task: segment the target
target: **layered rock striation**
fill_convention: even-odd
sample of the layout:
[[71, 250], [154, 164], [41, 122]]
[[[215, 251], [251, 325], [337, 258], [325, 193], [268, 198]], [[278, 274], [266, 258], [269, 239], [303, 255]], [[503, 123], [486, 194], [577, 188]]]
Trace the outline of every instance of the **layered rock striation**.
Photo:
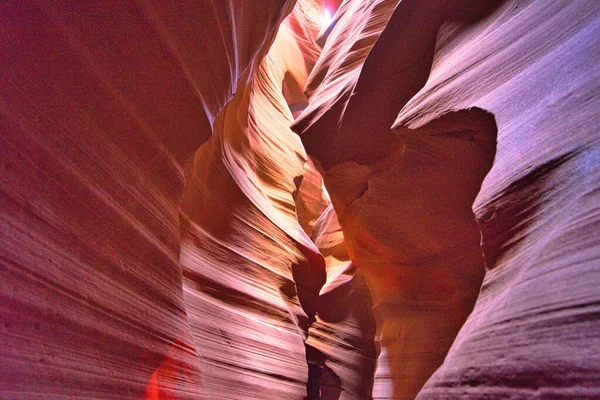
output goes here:
[[117, 399], [395, 399], [600, 398], [599, 272], [600, 256], [598, 81], [600, 6], [593, 1], [491, 0], [340, 0], [164, 2], [141, 0], [115, 3], [6, 2], [0, 5], [0, 221], [0, 397], [9, 399], [88, 398]]
[[[348, 245], [350, 258], [366, 276], [374, 295], [381, 349], [373, 396], [383, 398], [414, 398], [429, 375], [442, 365], [420, 394], [421, 398], [482, 398], [552, 396], [592, 398], [598, 394], [597, 352], [585, 350], [597, 342], [596, 295], [590, 284], [597, 281], [597, 217], [596, 183], [576, 177], [577, 184], [566, 184], [566, 176], [582, 173], [593, 177], [596, 172], [580, 163], [594, 158], [597, 136], [592, 125], [596, 74], [591, 55], [597, 53], [597, 7], [589, 2], [558, 2], [549, 7], [537, 1], [490, 2], [484, 5], [466, 1], [436, 2], [401, 1], [361, 67], [339, 65], [327, 70], [306, 111], [293, 124], [308, 152], [319, 164]], [[443, 365], [444, 356], [472, 308], [485, 270], [486, 276], [475, 310], [462, 330]], [[353, 57], [353, 49], [326, 55], [326, 47], [320, 59]], [[338, 31], [350, 31], [339, 17], [327, 40]], [[361, 35], [349, 37], [359, 48]], [[567, 120], [575, 124], [573, 129], [566, 128]]]
[[104, 2], [73, 1], [68, 3], [8, 1], [0, 5], [2, 31], [0, 67], [0, 194], [1, 207], [0, 328], [0, 397], [26, 399], [75, 398], [127, 399], [132, 398], [204, 398], [202, 373], [184, 303], [180, 254], [179, 204], [184, 186], [183, 162], [213, 133], [211, 124], [238, 86], [248, 80], [273, 40], [279, 24], [290, 11], [294, 2], [266, 1], [257, 9], [249, 3], [212, 1], [177, 3], [148, 1]]

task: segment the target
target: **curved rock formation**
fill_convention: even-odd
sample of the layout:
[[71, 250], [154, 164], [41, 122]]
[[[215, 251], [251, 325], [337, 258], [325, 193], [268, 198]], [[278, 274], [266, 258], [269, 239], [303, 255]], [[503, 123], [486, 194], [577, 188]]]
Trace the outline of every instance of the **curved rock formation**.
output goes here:
[[182, 164], [211, 133], [211, 122], [234, 93], [238, 81], [247, 79], [271, 43], [279, 23], [291, 9], [292, 2], [272, 0], [257, 9], [249, 3], [213, 1], [177, 3], [148, 1], [104, 2], [73, 1], [64, 3], [11, 1], [0, 4], [2, 39], [0, 46], [0, 149], [2, 165], [0, 176], [1, 225], [0, 332], [0, 398], [185, 398], [196, 399], [204, 395], [200, 368], [185, 310], [179, 255], [179, 202], [184, 183]]
[[493, 112], [498, 124], [498, 148], [495, 162], [473, 206], [482, 235], [482, 245], [487, 271], [475, 309], [458, 336], [445, 362], [424, 388], [418, 398], [590, 398], [600, 397], [600, 368], [598, 302], [600, 223], [598, 128], [598, 69], [594, 60], [600, 55], [599, 36], [600, 6], [593, 2], [580, 1], [548, 3], [537, 1], [508, 1], [488, 18], [469, 28], [448, 27], [444, 43], [439, 47], [430, 80], [400, 113], [396, 125], [418, 126], [451, 110], [477, 106]]
[[306, 158], [300, 142], [289, 128], [292, 118], [283, 95], [283, 82], [287, 70], [277, 57], [281, 46], [286, 46], [290, 56], [301, 57], [300, 50], [290, 54], [290, 26], [281, 30], [271, 50], [247, 86], [239, 86], [236, 94], [216, 120], [214, 136], [197, 151], [187, 176], [187, 185], [182, 202], [182, 258], [185, 299], [209, 398], [253, 398], [257, 399], [302, 398], [306, 392], [307, 367], [303, 344], [308, 326], [308, 320], [300, 305], [293, 273], [295, 268], [304, 279], [305, 289], [317, 293], [324, 280], [324, 266], [318, 250], [297, 221], [293, 193], [296, 189], [294, 178], [302, 175]]
[[[299, 3], [294, 13], [283, 24], [270, 52], [260, 65], [249, 85], [238, 92], [216, 120], [214, 136], [196, 153], [193, 165], [189, 167], [186, 192], [183, 199], [182, 258], [185, 299], [201, 363], [207, 395], [212, 398], [303, 398], [308, 385], [326, 396], [327, 381], [307, 381], [309, 365], [325, 365], [336, 377], [334, 389], [347, 398], [365, 397], [370, 393], [374, 358], [374, 339], [364, 327], [371, 312], [366, 286], [354, 283], [352, 271], [344, 281], [335, 272], [337, 265], [334, 259], [324, 259], [321, 253], [331, 244], [317, 240], [315, 245], [308, 234], [322, 238], [326, 229], [335, 228], [335, 214], [329, 211], [326, 222], [319, 216], [330, 202], [322, 190], [322, 179], [307, 159], [298, 137], [289, 128], [293, 116], [286, 109], [286, 104], [301, 105], [303, 95], [292, 88], [304, 86], [308, 70], [316, 60], [317, 49], [306, 51], [317, 32], [298, 28], [310, 26], [311, 21], [301, 21], [311, 16], [310, 3]], [[325, 281], [326, 270], [330, 284], [345, 287], [337, 291], [349, 300], [348, 289], [366, 299], [353, 305], [325, 303], [341, 295], [318, 296]], [[310, 351], [305, 356], [303, 342], [310, 331], [310, 338], [318, 337], [328, 322], [337, 330], [350, 330], [334, 340], [326, 350], [310, 340], [306, 343]], [[329, 317], [333, 313], [349, 313], [351, 308], [356, 310], [352, 316]], [[355, 347], [343, 348], [343, 339]]]
[[[295, 124], [309, 154], [318, 161], [346, 238], [351, 258], [365, 275], [374, 294], [376, 313], [380, 316], [379, 337], [382, 348], [376, 378], [375, 397], [412, 398], [440, 364], [457, 332], [472, 308], [483, 274], [483, 262], [479, 248], [479, 233], [470, 207], [494, 156], [495, 126], [492, 116], [476, 110], [449, 115], [420, 130], [402, 130], [393, 135], [389, 129], [398, 111], [425, 82], [433, 57], [437, 33], [444, 19], [442, 3], [401, 2], [370, 54], [371, 40], [362, 41], [363, 34], [369, 39], [378, 32], [368, 23], [366, 32], [357, 30], [346, 48], [357, 52], [336, 53], [338, 62], [332, 62], [319, 89], [312, 97], [310, 105]], [[378, 21], [379, 32], [385, 25], [385, 18], [391, 10], [391, 4], [374, 2], [366, 19]], [[342, 16], [327, 38], [334, 41], [337, 32], [348, 32]], [[367, 56], [364, 66], [350, 59], [359, 60]], [[386, 52], [398, 55], [394, 58], [382, 56]], [[390, 81], [403, 82], [399, 86], [389, 85]], [[350, 17], [345, 22], [353, 27]], [[415, 40], [413, 31], [421, 35]]]
[[600, 5], [591, 0], [490, 0], [339, 0], [191, 1], [59, 2], [6, 1], [0, 4], [0, 343], [0, 399], [91, 398], [114, 399], [405, 399], [600, 398], [600, 291], [599, 105]]
[[[536, 1], [495, 2], [477, 6], [469, 1], [439, 2], [402, 1], [362, 67], [331, 66], [307, 109], [294, 124], [309, 154], [318, 161], [349, 246], [350, 257], [366, 275], [376, 301], [382, 347], [374, 393], [375, 397], [413, 398], [427, 377], [437, 368], [471, 308], [484, 271], [478, 243], [479, 235], [470, 207], [495, 156], [495, 118], [499, 129], [498, 159], [474, 207], [483, 236], [483, 250], [489, 271], [477, 309], [463, 330], [447, 360], [420, 396], [430, 398], [463, 397], [530, 396], [533, 389], [552, 396], [595, 396], [594, 382], [598, 383], [597, 354], [581, 362], [575, 350], [568, 354], [557, 350], [563, 342], [575, 349], [595, 343], [594, 296], [585, 283], [595, 272], [598, 237], [583, 240], [585, 250], [561, 262], [540, 252], [547, 248], [539, 224], [555, 232], [556, 227], [545, 221], [561, 221], [574, 238], [588, 236], [597, 220], [594, 195], [597, 185], [581, 178], [578, 198], [587, 198], [573, 217], [552, 215], [555, 196], [570, 202], [562, 171], [577, 169], [583, 159], [594, 159], [595, 140], [587, 124], [591, 122], [595, 73], [585, 52], [598, 52], [591, 37], [596, 37], [597, 7], [588, 2], [562, 3], [547, 7]], [[542, 152], [532, 150], [556, 135], [565, 126], [543, 112], [552, 104], [580, 109], [576, 118], [583, 125]], [[542, 274], [539, 285], [549, 281], [544, 271], [554, 271], [583, 291], [578, 295], [571, 294], [552, 299], [547, 288], [536, 287], [536, 270]], [[528, 334], [521, 336], [512, 328], [511, 309], [532, 326]], [[540, 347], [535, 367], [522, 358], [526, 351]], [[586, 340], [580, 341], [560, 332], [580, 328]], [[328, 38], [335, 37], [335, 31], [349, 31], [340, 17]], [[546, 128], [542, 135], [530, 122], [543, 120]], [[547, 323], [541, 320], [536, 307], [549, 312]], [[342, 59], [353, 53], [348, 50], [328, 57]], [[509, 343], [525, 341], [523, 348], [509, 348]], [[543, 333], [546, 340], [534, 345], [534, 337]], [[481, 366], [472, 364], [473, 352], [477, 352]], [[547, 85], [568, 78], [570, 85]], [[483, 332], [499, 332], [502, 337], [484, 336]], [[390, 127], [402, 107], [392, 135]], [[572, 379], [564, 376], [564, 370], [573, 371]], [[361, 35], [351, 37], [359, 47]], [[536, 252], [545, 262], [531, 259]], [[525, 84], [527, 76], [537, 83]], [[559, 338], [549, 336], [554, 328]], [[566, 268], [574, 261], [578, 268]], [[552, 365], [562, 366], [553, 373]], [[325, 49], [321, 59], [328, 60]]]
[[331, 204], [320, 216], [315, 225], [312, 238], [322, 253], [326, 263], [327, 279], [319, 294], [317, 302], [315, 320], [309, 330], [309, 336], [306, 342], [309, 365], [316, 366], [319, 378], [321, 399], [366, 399], [371, 397], [376, 358], [376, 350], [374, 341], [375, 329], [375, 321], [372, 311], [372, 302], [370, 292], [363, 277], [356, 273], [356, 269], [349, 258], [344, 238], [333, 208]]

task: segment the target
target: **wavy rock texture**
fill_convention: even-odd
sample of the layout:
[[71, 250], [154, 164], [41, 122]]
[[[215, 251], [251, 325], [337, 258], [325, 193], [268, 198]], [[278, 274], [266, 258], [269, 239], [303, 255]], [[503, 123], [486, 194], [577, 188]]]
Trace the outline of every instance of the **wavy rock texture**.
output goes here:
[[595, 61], [600, 55], [600, 4], [588, 1], [559, 1], [551, 4], [539, 1], [507, 1], [489, 17], [472, 26], [448, 25], [439, 45], [428, 84], [403, 108], [395, 126], [420, 126], [449, 111], [477, 106], [493, 113], [499, 126], [496, 160], [473, 206], [482, 234], [482, 244], [487, 271], [475, 309], [458, 336], [444, 363], [421, 392], [419, 398], [598, 398], [600, 394], [600, 320], [598, 316], [600, 270], [599, 148], [598, 121], [600, 72]]
[[356, 269], [349, 258], [343, 235], [331, 204], [321, 215], [315, 223], [313, 234], [313, 240], [324, 256], [326, 264], [327, 279], [319, 294], [315, 308], [316, 312], [315, 320], [311, 325], [307, 342], [307, 357], [320, 389], [321, 399], [366, 399], [371, 397], [376, 360], [376, 351], [374, 339], [376, 327], [372, 309], [371, 295], [363, 277], [356, 273]]
[[188, 174], [188, 183], [182, 202], [182, 265], [184, 272], [184, 293], [196, 346], [202, 359], [201, 364], [208, 397], [229, 399], [248, 398], [264, 399], [301, 398], [306, 394], [307, 366], [303, 342], [308, 328], [308, 320], [300, 305], [293, 275], [294, 270], [307, 277], [306, 281], [314, 286], [306, 289], [317, 293], [324, 278], [324, 265], [318, 250], [297, 222], [292, 194], [296, 189], [294, 179], [302, 175], [306, 157], [299, 140], [288, 128], [293, 117], [287, 108], [282, 86], [286, 71], [273, 57], [280, 45], [290, 46], [283, 29], [271, 51], [260, 65], [256, 74], [246, 87], [241, 87], [216, 121], [215, 134], [196, 154]]
[[[327, 0], [201, 1], [49, 2], [12, 1], [0, 3], [0, 209], [0, 397], [10, 399], [92, 398], [198, 399], [401, 399], [600, 398], [600, 291], [599, 104], [600, 6], [593, 0], [492, 0]], [[324, 26], [324, 8], [337, 11], [330, 26]]]
[[239, 80], [251, 72], [272, 41], [277, 25], [291, 9], [291, 2], [265, 1], [258, 9], [245, 2], [232, 3], [217, 1], [175, 3], [152, 1], [101, 2], [73, 1], [67, 3], [14, 1], [0, 4], [2, 32], [0, 74], [1, 229], [0, 330], [0, 397], [25, 399], [76, 398], [198, 398], [203, 396], [201, 370], [185, 311], [179, 255], [179, 201], [184, 185], [182, 164], [211, 133], [210, 123], [232, 95]]
[[[211, 398], [304, 398], [309, 384], [309, 396], [321, 392], [326, 399], [327, 390], [337, 393], [336, 398], [357, 398], [369, 396], [374, 362], [373, 323], [364, 330], [371, 312], [366, 285], [354, 282], [352, 270], [341, 276], [340, 261], [334, 257], [323, 257], [321, 251], [329, 250], [333, 239], [312, 241], [310, 235], [319, 238], [334, 235], [326, 230], [337, 229], [335, 244], [343, 246], [343, 238], [326, 194], [322, 191], [322, 179], [308, 160], [298, 137], [288, 128], [293, 119], [287, 104], [302, 106], [303, 94], [293, 89], [302, 87], [319, 51], [312, 40], [316, 35], [318, 26], [311, 30], [311, 16], [317, 20], [321, 15], [308, 8], [311, 3], [299, 3], [294, 13], [283, 23], [272, 48], [248, 86], [238, 92], [216, 120], [214, 136], [196, 153], [193, 164], [188, 167], [188, 184], [182, 203], [182, 258], [185, 300], [201, 364], [207, 395]], [[326, 328], [331, 332], [327, 348], [307, 343], [309, 351], [305, 352], [304, 339], [319, 337]], [[332, 381], [309, 378], [308, 364], [327, 369]], [[325, 302], [319, 292], [325, 282], [341, 288]], [[350, 300], [350, 292], [357, 295], [352, 305], [341, 300]], [[327, 208], [326, 219], [319, 215]]]
[[353, 23], [338, 15], [326, 41], [339, 32], [349, 32], [343, 47], [325, 47], [320, 59], [327, 67], [312, 71], [317, 87], [311, 94], [309, 106], [294, 124], [308, 152], [321, 169], [348, 246], [350, 257], [367, 279], [374, 296], [381, 347], [374, 392], [375, 398], [414, 398], [426, 379], [440, 364], [474, 303], [485, 268], [479, 247], [479, 233], [470, 207], [494, 158], [499, 130], [496, 161], [473, 205], [481, 233], [487, 275], [475, 310], [456, 340], [448, 358], [419, 395], [423, 398], [593, 397], [598, 395], [598, 351], [598, 344], [597, 291], [592, 290], [598, 281], [598, 215], [597, 180], [597, 141], [595, 116], [598, 70], [593, 65], [597, 51], [598, 6], [591, 2], [563, 2], [519, 1], [476, 3], [467, 1], [433, 2], [401, 1], [362, 66], [332, 62], [349, 58], [363, 45]]
[[[325, 50], [334, 51], [321, 84], [311, 98], [309, 106], [295, 123], [309, 154], [318, 161], [346, 238], [351, 258], [367, 279], [375, 297], [375, 309], [380, 318], [378, 338], [382, 347], [375, 379], [374, 398], [413, 398], [427, 379], [441, 363], [456, 334], [472, 308], [483, 274], [483, 263], [479, 247], [479, 233], [470, 207], [494, 156], [495, 125], [492, 117], [479, 109], [447, 116], [419, 131], [404, 130], [393, 135], [389, 129], [398, 111], [425, 82], [432, 61], [438, 29], [447, 17], [439, 12], [443, 3], [401, 2], [395, 10], [393, 2], [356, 2], [340, 12], [365, 7], [363, 29], [356, 29], [352, 15], [339, 17], [329, 35], [321, 59], [329, 60]], [[418, 31], [419, 37], [409, 44], [403, 39]], [[313, 73], [314, 81], [321, 80], [318, 62]], [[380, 39], [372, 46], [381, 31]]]
[[[299, 118], [294, 121], [293, 130], [303, 134], [303, 144], [310, 134], [305, 132], [318, 121], [321, 134], [326, 131], [325, 124], [329, 124], [333, 127], [340, 121], [336, 120], [330, 121], [329, 115], [337, 116], [347, 103], [361, 71], [364, 61], [389, 19], [394, 8], [398, 4], [398, 0], [378, 0], [364, 1], [346, 0], [341, 4], [329, 29], [322, 33], [321, 40], [325, 42], [321, 53], [306, 83], [305, 91], [310, 98], [310, 102]], [[336, 106], [336, 110], [330, 110], [331, 106]]]

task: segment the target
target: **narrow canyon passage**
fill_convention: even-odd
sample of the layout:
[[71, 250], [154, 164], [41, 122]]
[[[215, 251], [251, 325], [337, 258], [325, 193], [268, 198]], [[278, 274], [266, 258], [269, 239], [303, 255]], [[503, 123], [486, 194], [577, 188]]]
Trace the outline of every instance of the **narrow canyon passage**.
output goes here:
[[600, 3], [592, 0], [276, 0], [96, 1], [19, 1], [0, 3], [0, 399], [324, 399], [600, 399], [600, 117]]

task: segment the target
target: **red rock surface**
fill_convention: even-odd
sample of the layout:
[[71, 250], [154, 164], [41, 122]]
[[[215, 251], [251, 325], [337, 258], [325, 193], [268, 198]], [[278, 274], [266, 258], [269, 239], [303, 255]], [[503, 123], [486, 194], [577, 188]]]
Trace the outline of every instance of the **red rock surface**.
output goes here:
[[[597, 344], [596, 292], [591, 287], [598, 282], [597, 185], [588, 178], [597, 174], [597, 136], [594, 123], [597, 70], [593, 65], [597, 48], [598, 6], [589, 2], [556, 2], [550, 7], [540, 1], [516, 1], [488, 3], [402, 1], [362, 66], [330, 63], [321, 84], [312, 94], [310, 105], [295, 123], [308, 153], [319, 162], [353, 260], [366, 275], [375, 297], [382, 349], [375, 381], [375, 398], [413, 398], [429, 375], [438, 367], [473, 304], [485, 268], [479, 247], [479, 232], [470, 208], [495, 155], [496, 123], [499, 134], [495, 165], [486, 179], [474, 207], [483, 238], [482, 247], [488, 272], [475, 311], [458, 337], [448, 358], [421, 393], [422, 398], [483, 398], [548, 396], [597, 397], [599, 376]], [[321, 54], [320, 60], [341, 59], [352, 56], [354, 49]], [[350, 32], [355, 25], [340, 18], [328, 37], [329, 41], [337, 31]], [[362, 44], [358, 33], [341, 41], [349, 48], [347, 40]], [[567, 184], [568, 176], [580, 176], [575, 182]]]
[[[495, 131], [494, 118], [479, 110], [450, 115], [419, 131], [400, 131], [396, 137], [389, 131], [399, 109], [425, 81], [431, 62], [438, 29], [445, 19], [438, 3], [401, 2], [370, 53], [374, 41], [372, 37], [382, 30], [394, 4], [373, 2], [365, 15], [365, 31], [356, 30], [353, 15], [340, 18], [326, 40], [334, 40], [338, 31], [347, 52], [334, 51], [335, 58], [306, 110], [295, 124], [309, 153], [323, 168], [325, 182], [340, 220], [352, 260], [364, 274], [374, 294], [376, 312], [379, 316], [379, 341], [382, 347], [373, 392], [376, 398], [412, 398], [440, 364], [457, 332], [471, 309], [483, 276], [483, 262], [479, 248], [479, 233], [470, 207], [493, 158]], [[423, 37], [410, 38], [421, 46], [403, 41], [412, 31]], [[364, 2], [355, 2], [353, 7], [366, 7]], [[390, 85], [390, 81], [409, 82], [401, 85]], [[353, 32], [349, 42], [345, 32]], [[396, 54], [393, 59], [383, 53]]]
[[600, 398], [600, 321], [598, 317], [600, 270], [600, 229], [598, 102], [599, 72], [596, 61], [600, 55], [600, 4], [587, 1], [563, 1], [550, 4], [538, 1], [508, 1], [489, 17], [470, 27], [448, 26], [444, 43], [439, 43], [430, 79], [423, 89], [404, 107], [395, 125], [416, 127], [451, 110], [480, 107], [494, 114], [498, 125], [498, 143], [494, 166], [486, 177], [473, 207], [482, 235], [482, 245], [487, 271], [475, 309], [462, 329], [444, 363], [421, 392], [419, 398], [479, 399], [484, 398]]
[[[600, 6], [594, 1], [353, 0], [184, 1], [141, 0], [121, 2], [8, 1], [0, 4], [0, 360], [0, 398], [206, 399], [397, 399], [600, 398], [600, 290], [600, 229], [598, 103]], [[328, 26], [325, 12], [336, 13]]]
[[[289, 129], [293, 117], [286, 107], [301, 104], [303, 95], [293, 87], [302, 87], [319, 51], [312, 41], [318, 30], [305, 29], [320, 18], [319, 10], [311, 10], [308, 3], [299, 3], [291, 17], [283, 23], [273, 46], [248, 85], [238, 92], [216, 120], [214, 136], [196, 153], [193, 164], [188, 167], [187, 186], [182, 203], [182, 255], [185, 301], [201, 363], [207, 396], [213, 398], [303, 398], [308, 385], [315, 388], [330, 386], [348, 398], [365, 397], [370, 393], [374, 360], [373, 328], [361, 329], [367, 322], [371, 311], [366, 286], [355, 287], [352, 270], [341, 278], [337, 259], [323, 256], [321, 251], [329, 250], [331, 239], [311, 240], [310, 234], [317, 238], [329, 237], [328, 229], [338, 229], [337, 244], [344, 245], [334, 212], [325, 213], [334, 220], [319, 217], [330, 201], [322, 189], [322, 179], [307, 158], [297, 135]], [[355, 304], [325, 304], [318, 294], [326, 279], [330, 284], [344, 287], [326, 299], [349, 299], [348, 290], [366, 299]], [[334, 339], [327, 349], [309, 341], [307, 355], [303, 343], [309, 333], [311, 338], [319, 337], [328, 322], [332, 325]], [[325, 366], [333, 381], [314, 379], [307, 383], [309, 365]], [[347, 314], [362, 305], [352, 316], [341, 315], [336, 318], [327, 314]], [[341, 340], [347, 340], [346, 348], [342, 347]]]
[[185, 185], [182, 164], [211, 133], [211, 123], [235, 91], [238, 81], [245, 82], [269, 46], [283, 17], [291, 10], [292, 2], [265, 1], [259, 9], [246, 2], [229, 3], [220, 1], [186, 2], [131, 1], [121, 2], [45, 2], [11, 1], [0, 4], [2, 36], [0, 43], [0, 143], [1, 258], [0, 281], [0, 397], [25, 399], [74, 398], [203, 398], [202, 373], [185, 309], [179, 255], [179, 200]]
[[308, 328], [308, 320], [300, 305], [293, 273], [305, 276], [305, 281], [315, 286], [305, 288], [318, 294], [324, 272], [324, 266], [319, 251], [301, 227], [296, 217], [293, 193], [296, 189], [295, 178], [302, 176], [306, 157], [299, 140], [289, 128], [292, 118], [283, 95], [283, 82], [286, 71], [284, 59], [279, 59], [282, 47], [296, 60], [302, 61], [300, 49], [290, 49], [294, 42], [290, 25], [286, 20], [271, 50], [247, 85], [238, 87], [236, 94], [216, 120], [213, 137], [197, 151], [187, 173], [187, 183], [182, 202], [182, 250], [181, 261], [184, 277], [184, 296], [205, 382], [207, 397], [229, 399], [249, 398], [262, 399], [301, 398], [305, 395], [308, 372], [303, 342]]
[[309, 365], [319, 366], [321, 399], [352, 399], [369, 398], [372, 392], [374, 371], [376, 362], [376, 349], [374, 341], [376, 327], [372, 309], [372, 302], [370, 292], [363, 277], [356, 273], [356, 269], [349, 258], [343, 235], [331, 204], [321, 215], [315, 224], [312, 238], [324, 257], [326, 263], [327, 279], [320, 291], [315, 310], [315, 320], [311, 325], [306, 343]]

